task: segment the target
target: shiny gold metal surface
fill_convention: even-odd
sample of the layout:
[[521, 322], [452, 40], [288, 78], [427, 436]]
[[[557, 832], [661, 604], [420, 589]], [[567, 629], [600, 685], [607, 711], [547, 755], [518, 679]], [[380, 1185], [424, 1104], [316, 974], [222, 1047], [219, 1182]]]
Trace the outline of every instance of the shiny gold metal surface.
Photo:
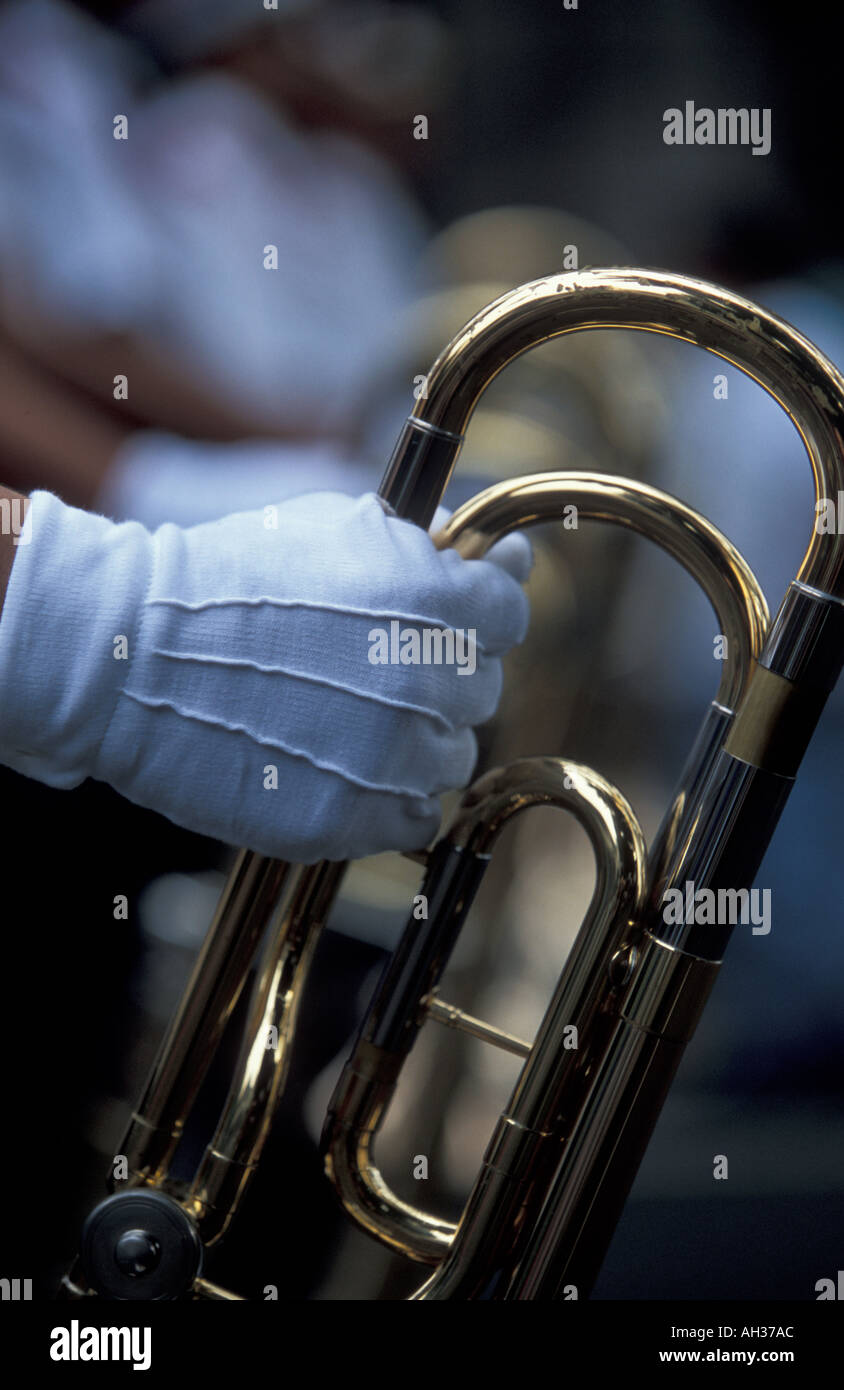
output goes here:
[[[551, 759], [522, 761], [483, 778], [467, 793], [445, 842], [464, 854], [488, 855], [506, 819], [545, 798], [571, 811], [590, 834], [598, 868], [597, 890], [517, 1086], [494, 1134], [459, 1225], [451, 1225], [396, 1198], [375, 1162], [374, 1143], [399, 1077], [402, 1057], [372, 1042], [373, 1013], [364, 1020], [359, 1040], [336, 1089], [324, 1131], [325, 1168], [348, 1214], [369, 1234], [409, 1257], [441, 1266], [417, 1298], [478, 1297], [508, 1242], [517, 1250], [551, 1180], [563, 1141], [576, 1146], [575, 1120], [613, 1041], [607, 1019], [622, 1015], [620, 1001], [643, 979], [643, 951], [631, 944], [644, 911], [646, 864], [641, 830], [623, 796], [587, 769]], [[735, 659], [725, 664], [715, 703], [721, 729], [740, 699], [769, 624], [764, 596], [744, 559], [713, 525], [668, 494], [627, 480], [594, 474], [548, 473], [497, 484], [458, 509], [434, 540], [439, 547], [454, 546], [467, 558], [479, 557], [507, 532], [561, 519], [567, 506], [576, 505], [579, 519], [612, 523], [644, 534], [674, 556], [703, 587]], [[681, 1012], [689, 1008], [689, 981], [683, 972], [665, 982], [665, 1006]], [[407, 1002], [410, 1019], [431, 1017], [427, 979], [421, 992]], [[700, 789], [717, 748], [707, 744], [686, 795]], [[615, 895], [636, 878], [636, 890], [621, 912]], [[421, 925], [411, 917], [406, 928], [408, 956]], [[538, 781], [526, 795], [519, 786], [529, 770]], [[576, 1051], [564, 1047], [572, 1027], [579, 1041]], [[629, 952], [631, 971], [619, 971], [619, 957]], [[427, 878], [422, 890], [429, 899], [435, 891]], [[486, 1238], [490, 1225], [495, 1232], [492, 1246]], [[594, 822], [600, 804], [600, 835]]]
[[766, 599], [744, 558], [717, 528], [679, 500], [659, 490], [631, 480], [593, 473], [551, 471], [492, 486], [459, 508], [434, 538], [438, 548], [453, 546], [466, 558], [482, 557], [496, 541], [512, 531], [562, 520], [565, 507], [576, 506], [578, 519], [610, 523], [645, 536], [678, 560], [704, 591], [713, 606], [721, 633], [727, 637], [731, 660], [723, 664], [722, 680], [715, 698], [721, 706], [734, 710], [750, 672], [749, 662], [759, 655], [770, 620]]
[[[573, 813], [588, 834], [596, 860], [596, 886], [590, 906], [498, 1132], [517, 1139], [513, 1163], [534, 1164], [541, 1146], [554, 1145], [567, 1107], [575, 1107], [593, 1060], [589, 1047], [566, 1048], [567, 1030], [575, 1026], [579, 1038], [591, 1040], [605, 999], [609, 965], [640, 913], [646, 884], [644, 837], [631, 809], [618, 791], [588, 768], [559, 759], [524, 759], [483, 776], [468, 791], [424, 883], [422, 893], [445, 914], [465, 917], [498, 835], [511, 818], [537, 805], [549, 804]], [[385, 1031], [382, 1016], [392, 1005], [392, 978], [387, 976], [362, 1026], [360, 1038], [334, 1093], [324, 1131], [325, 1169], [348, 1213], [369, 1233], [411, 1258], [439, 1262], [453, 1243], [457, 1228], [399, 1200], [388, 1187], [375, 1162], [374, 1140], [394, 1091], [410, 1045], [427, 1014], [425, 1003], [446, 963], [448, 950], [441, 938], [449, 928], [433, 905], [423, 931], [437, 940], [433, 979], [414, 957], [424, 927], [411, 917], [396, 953], [395, 982], [421, 971], [419, 988], [408, 990], [403, 1016]], [[464, 1217], [463, 1226], [478, 1219], [471, 1209]]]
[[[647, 861], [641, 831], [624, 798], [595, 773], [560, 759], [525, 759], [485, 775], [468, 792], [450, 832], [426, 855], [430, 921], [409, 923], [338, 1084], [323, 1136], [326, 1168], [353, 1219], [381, 1241], [435, 1267], [417, 1298], [543, 1299], [588, 1294], [680, 1057], [716, 975], [728, 932], [666, 924], [660, 910], [666, 888], [691, 880], [699, 887], [749, 887], [773, 833], [803, 752], [844, 661], [844, 537], [810, 530], [805, 558], [769, 629], [766, 603], [747, 565], [721, 533], [683, 504], [637, 482], [586, 472], [534, 476], [498, 485], [457, 512], [438, 541], [478, 555], [505, 531], [554, 518], [572, 500], [585, 517], [639, 531], [673, 554], [707, 592], [730, 643], [730, 659]], [[498, 1031], [438, 1000], [437, 982], [469, 907], [498, 830], [515, 813], [544, 802], [570, 810], [590, 835], [598, 869], [593, 900], [457, 1226], [394, 1197], [374, 1162], [374, 1140], [407, 1054], [426, 1016], [484, 1033], [494, 1042]], [[124, 1142], [134, 1186], [159, 1188], [177, 1200], [208, 1245], [224, 1232], [258, 1160], [283, 1083], [299, 1002], [316, 938], [341, 885], [344, 865], [290, 866], [244, 852], [238, 859], [183, 1000]], [[550, 276], [512, 290], [473, 318], [437, 359], [387, 468], [380, 495], [401, 516], [428, 527], [452, 472], [471, 413], [484, 390], [508, 363], [542, 341], [589, 329], [620, 328], [667, 335], [707, 349], [753, 378], [784, 407], [806, 446], [818, 501], [844, 492], [844, 378], [814, 346], [783, 321], [737, 295], [695, 279], [655, 271], [616, 268]], [[171, 1161], [201, 1083], [260, 944], [262, 951], [236, 1073], [218, 1129], [187, 1192], [169, 1179]], [[197, 1277], [194, 1296], [235, 1297]], [[84, 1297], [85, 1280], [76, 1267], [67, 1286]], [[268, 1055], [264, 1040], [269, 1026], [278, 1028], [278, 1047]]]

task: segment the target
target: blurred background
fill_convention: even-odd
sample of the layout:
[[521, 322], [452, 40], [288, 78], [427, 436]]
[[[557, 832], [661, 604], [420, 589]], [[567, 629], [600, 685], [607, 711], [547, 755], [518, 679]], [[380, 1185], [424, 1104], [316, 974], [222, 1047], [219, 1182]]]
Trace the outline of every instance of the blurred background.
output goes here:
[[[796, 25], [772, 26], [769, 5], [711, 0], [655, 0], [648, 6], [447, 0], [434, 4], [301, 0], [145, 0], [134, 4], [27, 1], [0, 5], [0, 477], [17, 489], [48, 488], [72, 504], [147, 523], [198, 521], [318, 488], [375, 489], [416, 386], [438, 351], [476, 310], [515, 284], [562, 269], [631, 263], [710, 277], [780, 312], [844, 367], [844, 258], [828, 199], [829, 133], [837, 128], [837, 83], [805, 6]], [[815, 1283], [839, 1269], [844, 1238], [844, 877], [841, 856], [844, 691], [832, 697], [757, 883], [773, 893], [770, 935], [737, 926], [718, 985], [660, 1120], [596, 1287], [596, 1298], [815, 1298]], [[68, 1264], [210, 919], [232, 854], [92, 784], [58, 793], [1, 770], [6, 846], [5, 999], [1, 1012], [4, 1100], [2, 1275], [33, 1278], [39, 1297], [52, 1296]], [[795, 430], [763, 391], [721, 363], [689, 347], [641, 335], [600, 332], [548, 345], [515, 363], [491, 386], [475, 416], [448, 503], [513, 474], [568, 467], [631, 475], [671, 491], [715, 521], [747, 557], [775, 610], [806, 546], [814, 518], [810, 472]], [[685, 573], [645, 542], [588, 525], [537, 532], [530, 638], [511, 658], [500, 717], [480, 734], [483, 767], [528, 754], [559, 753], [590, 764], [622, 789], [652, 836], [719, 677], [713, 616]], [[209, 1277], [255, 1299], [271, 1284], [287, 1299], [402, 1298], [421, 1277], [347, 1226], [321, 1173], [316, 1148], [324, 1110], [361, 1013], [418, 887], [415, 867], [385, 855], [353, 867], [313, 967], [287, 1094], [238, 1223], [210, 1262]], [[530, 1038], [593, 892], [587, 839], [566, 817], [538, 810], [505, 834], [442, 992], [449, 1000]], [[381, 1164], [400, 1195], [455, 1217], [516, 1074], [516, 1060], [431, 1026], [413, 1056], [407, 1085], [380, 1144]], [[663, 111], [686, 103], [771, 110], [771, 150], [664, 144]], [[209, 1135], [227, 1080], [220, 1066], [180, 1157], [187, 1172]], [[729, 1180], [712, 1179], [718, 1154], [729, 1157]], [[428, 1157], [428, 1180], [413, 1179], [415, 1156]], [[114, 920], [115, 896], [128, 897], [128, 919]]]

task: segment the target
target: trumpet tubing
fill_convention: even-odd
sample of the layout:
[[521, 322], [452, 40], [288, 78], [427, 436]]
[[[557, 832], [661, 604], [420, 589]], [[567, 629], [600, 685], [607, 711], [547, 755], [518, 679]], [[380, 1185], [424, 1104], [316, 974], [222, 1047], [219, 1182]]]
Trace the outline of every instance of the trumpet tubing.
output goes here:
[[[606, 1170], [606, 1155], [619, 1140], [624, 1112], [612, 1113], [605, 1099], [616, 1087], [641, 1085], [643, 1065], [662, 1072], [664, 1093], [717, 972], [717, 963], [704, 961], [690, 969], [684, 955], [667, 951], [642, 929], [648, 884], [644, 839], [634, 814], [620, 793], [588, 769], [559, 760], [527, 759], [491, 773], [470, 787], [450, 831], [432, 853], [422, 890], [430, 906], [427, 923], [410, 919], [335, 1091], [324, 1130], [325, 1167], [348, 1214], [369, 1234], [411, 1258], [439, 1265], [415, 1298], [507, 1297], [524, 1242], [563, 1154], [576, 1164], [576, 1176], [567, 1182], [569, 1236], [578, 1233], [577, 1261], [567, 1261], [559, 1285], [586, 1292], [601, 1262], [609, 1210], [620, 1209], [633, 1173]], [[590, 837], [598, 868], [595, 894], [533, 1045], [525, 1045], [526, 1064], [491, 1140], [459, 1225], [445, 1225], [392, 1195], [375, 1163], [374, 1143], [408, 1051], [426, 1019], [463, 1026], [434, 991], [505, 820], [543, 801], [572, 811]], [[508, 532], [561, 517], [572, 502], [582, 518], [610, 522], [648, 536], [679, 561], [707, 593], [735, 659], [726, 665], [680, 792], [685, 817], [697, 803], [734, 707], [746, 687], [770, 620], [764, 597], [744, 559], [716, 528], [674, 498], [642, 484], [599, 474], [547, 473], [493, 486], [457, 510], [435, 542], [477, 557]], [[471, 1030], [494, 1045], [507, 1046], [489, 1024]], [[633, 976], [650, 983], [633, 1013]], [[664, 1031], [652, 1013], [655, 989], [665, 1010]], [[556, 1259], [563, 1243], [559, 1235], [553, 1244]]]
[[[844, 662], [844, 539], [811, 528], [806, 556], [772, 623], [752, 571], [724, 535], [692, 509], [652, 487], [596, 473], [546, 473], [495, 485], [458, 510], [436, 541], [477, 557], [510, 530], [553, 520], [573, 501], [582, 517], [634, 530], [666, 549], [696, 579], [712, 603], [731, 655], [649, 855], [635, 816], [621, 794], [591, 770], [558, 758], [524, 759], [486, 774], [470, 788], [448, 833], [424, 855], [428, 920], [410, 920], [366, 1015], [334, 1094], [322, 1138], [325, 1168], [351, 1218], [380, 1242], [434, 1268], [415, 1298], [547, 1299], [590, 1290], [678, 1063], [717, 974], [730, 928], [665, 923], [660, 908], [667, 890], [690, 881], [713, 890], [749, 888], [774, 830], [806, 747]], [[67, 1296], [233, 1298], [203, 1277], [202, 1252], [223, 1236], [254, 1173], [287, 1072], [299, 1003], [318, 934], [342, 885], [343, 864], [298, 867], [241, 852], [195, 968], [120, 1149], [129, 1158], [130, 1184], [91, 1213], [83, 1242], [86, 1254], [64, 1282]], [[786, 323], [737, 295], [695, 279], [619, 267], [546, 277], [504, 295], [469, 322], [432, 365], [424, 396], [404, 426], [381, 487], [381, 496], [399, 515], [427, 528], [446, 488], [474, 407], [489, 382], [514, 358], [550, 338], [590, 329], [623, 328], [671, 336], [709, 350], [758, 382], [787, 412], [805, 444], [818, 502], [844, 491], [844, 378], [816, 348]], [[593, 899], [533, 1043], [523, 1042], [439, 999], [438, 984], [497, 837], [507, 820], [540, 803], [573, 813], [590, 837], [597, 868]], [[460, 1028], [525, 1058], [458, 1224], [446, 1222], [395, 1197], [377, 1167], [374, 1142], [412, 1044], [426, 1021]], [[259, 946], [260, 955], [241, 1052], [219, 1124], [191, 1183], [177, 1186], [169, 1177], [173, 1153]], [[150, 1225], [170, 1220], [181, 1255], [154, 1295], [102, 1256], [130, 1229], [136, 1235], [145, 1199]], [[267, 1051], [266, 1029], [278, 1030], [278, 1046]]]

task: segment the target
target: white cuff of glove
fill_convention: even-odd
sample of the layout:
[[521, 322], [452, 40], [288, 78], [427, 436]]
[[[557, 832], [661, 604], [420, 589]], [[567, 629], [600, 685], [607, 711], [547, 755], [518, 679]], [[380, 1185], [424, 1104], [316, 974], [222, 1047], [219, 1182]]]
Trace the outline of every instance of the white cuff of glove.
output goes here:
[[17, 771], [56, 788], [74, 788], [91, 774], [126, 674], [127, 661], [115, 659], [116, 643], [123, 636], [132, 649], [154, 562], [150, 534], [137, 522], [117, 526], [103, 517], [67, 506], [51, 493], [35, 492], [31, 498], [27, 521], [31, 541], [19, 547], [11, 572], [0, 622], [0, 748], [3, 762]]

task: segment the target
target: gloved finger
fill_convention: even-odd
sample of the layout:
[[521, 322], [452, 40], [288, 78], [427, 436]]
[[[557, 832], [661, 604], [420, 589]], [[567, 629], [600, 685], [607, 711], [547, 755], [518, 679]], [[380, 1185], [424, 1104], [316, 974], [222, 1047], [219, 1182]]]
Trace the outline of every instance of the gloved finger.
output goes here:
[[[493, 546], [484, 557], [497, 565], [516, 580], [520, 584], [524, 584], [530, 575], [534, 562], [533, 549], [525, 532], [517, 531], [504, 537]], [[433, 535], [443, 528], [452, 514], [451, 510], [442, 506], [437, 509], [429, 531]]]
[[[352, 809], [349, 824], [341, 841], [333, 848], [329, 842], [325, 857], [332, 860], [355, 859], [380, 852], [383, 845], [389, 843], [399, 852], [421, 850], [437, 837], [442, 817], [442, 806], [437, 796], [398, 799], [394, 805], [373, 793], [361, 791], [358, 800]], [[278, 847], [269, 852], [279, 858]], [[283, 838], [280, 842], [284, 850], [285, 842]]]
[[521, 531], [516, 531], [504, 537], [487, 552], [486, 559], [496, 564], [520, 584], [524, 584], [529, 577], [534, 563], [533, 549], [526, 534]]
[[464, 560], [453, 550], [440, 551], [441, 575], [447, 577], [447, 589], [443, 596], [451, 601], [439, 603], [443, 619], [455, 627], [466, 627], [474, 632], [480, 651], [488, 656], [501, 655], [524, 640], [529, 625], [530, 607], [525, 590], [506, 570], [488, 559]]

